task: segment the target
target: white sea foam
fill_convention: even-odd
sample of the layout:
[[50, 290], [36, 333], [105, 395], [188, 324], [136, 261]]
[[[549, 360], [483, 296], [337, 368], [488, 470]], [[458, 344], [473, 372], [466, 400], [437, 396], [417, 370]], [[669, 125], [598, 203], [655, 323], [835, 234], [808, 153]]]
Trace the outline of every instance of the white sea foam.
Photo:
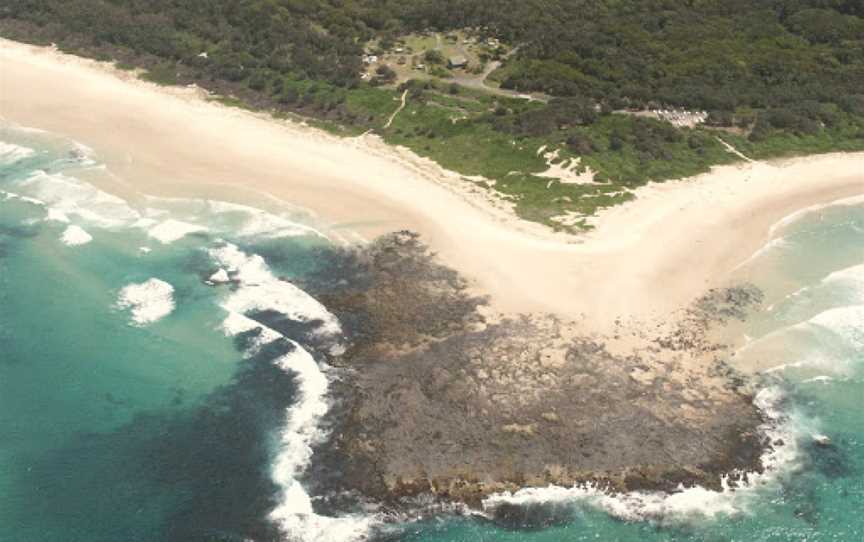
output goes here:
[[852, 302], [859, 303], [864, 302], [864, 264], [859, 264], [832, 273], [822, 280], [822, 284], [831, 285], [842, 285], [850, 290], [849, 295], [847, 299]]
[[207, 231], [208, 228], [198, 225], [172, 219], [168, 219], [159, 223], [148, 230], [148, 236], [155, 239], [164, 244], [169, 244], [178, 240], [189, 234], [194, 233]]
[[761, 428], [770, 442], [784, 444], [771, 447], [761, 458], [763, 473], [748, 473], [744, 483], [733, 483], [727, 478], [722, 479], [722, 490], [714, 491], [699, 487], [686, 488], [680, 487], [676, 493], [652, 492], [608, 493], [590, 484], [569, 488], [551, 486], [544, 488], [527, 488], [514, 493], [505, 493], [494, 495], [484, 500], [483, 505], [485, 511], [493, 511], [495, 507], [503, 503], [520, 505], [563, 502], [584, 503], [602, 509], [614, 517], [630, 521], [650, 521], [662, 524], [673, 524], [685, 522], [692, 519], [710, 518], [722, 515], [747, 514], [751, 502], [765, 492], [778, 491], [780, 480], [799, 464], [799, 450], [798, 441], [806, 431], [797, 421], [783, 414], [780, 409], [784, 394], [777, 388], [772, 387], [761, 390], [753, 401], [770, 421]]
[[233, 336], [250, 331], [257, 330], [258, 334], [254, 341], [250, 344], [248, 353], [253, 355], [258, 353], [262, 347], [282, 337], [282, 335], [258, 322], [241, 314], [229, 312], [222, 324], [223, 330], [227, 336]]
[[851, 346], [858, 349], [864, 349], [864, 305], [850, 305], [852, 306], [838, 307], [822, 312], [809, 320], [807, 324], [818, 326], [831, 332], [839, 336], [847, 343]]
[[[277, 238], [303, 236], [309, 235], [329, 239], [327, 235], [311, 226], [300, 223], [283, 213], [275, 213], [245, 205], [216, 200], [148, 197], [147, 199], [153, 207], [147, 210], [147, 216], [151, 218], [169, 213], [194, 222], [203, 221], [208, 223], [212, 231], [223, 231], [235, 237], [243, 238], [248, 237]], [[300, 213], [299, 209], [292, 214]], [[286, 206], [283, 201], [279, 204]]]
[[827, 209], [827, 208], [839, 206], [849, 206], [864, 205], [864, 196], [854, 196], [837, 200], [824, 204], [818, 204], [798, 210], [784, 217], [772, 225], [769, 231], [772, 238], [776, 232], [788, 226], [809, 214]]
[[834, 381], [835, 379], [833, 377], [825, 375], [820, 375], [815, 377], [809, 378], [801, 381], [801, 383], [815, 383], [826, 384]]
[[267, 213], [260, 212], [252, 215], [247, 221], [243, 223], [238, 232], [241, 237], [245, 237], [260, 236], [270, 238], [291, 237], [307, 235], [315, 235], [327, 239], [327, 237], [319, 231], [308, 226], [301, 225], [281, 217]]
[[68, 246], [78, 246], [86, 244], [92, 241], [92, 236], [81, 227], [74, 225], [69, 225], [64, 231], [61, 236], [61, 241]]
[[[830, 314], [819, 319], [819, 314], [815, 317], [817, 321], [809, 320], [776, 330], [745, 345], [736, 352], [734, 356], [765, 363], [765, 353], [785, 348], [793, 341], [797, 344], [807, 344], [812, 346], [800, 352], [798, 360], [781, 363], [759, 370], [760, 373], [766, 375], [779, 373], [793, 369], [811, 374], [817, 371], [843, 377], [848, 376], [853, 367], [849, 357], [849, 348], [856, 348], [855, 337], [863, 341], [861, 331], [851, 327], [832, 329], [835, 323], [830, 321], [836, 315]], [[829, 313], [842, 309], [832, 309]], [[826, 340], [826, 332], [830, 338]], [[754, 350], [755, 354], [749, 351]]]
[[[792, 368], [822, 369], [835, 373], [846, 374], [850, 368], [848, 349], [864, 349], [864, 264], [858, 264], [830, 273], [817, 283], [802, 287], [784, 297], [783, 302], [767, 307], [770, 312], [779, 306], [782, 310], [778, 318], [796, 322], [774, 330], [752, 341], [748, 341], [736, 351], [736, 357], [746, 354], [750, 351], [777, 344], [786, 344], [796, 335], [800, 341], [803, 336], [810, 344], [818, 346], [818, 350], [808, 352], [797, 361], [784, 363], [763, 371], [763, 373], [776, 372]], [[813, 315], [815, 311], [825, 308], [817, 300], [829, 301], [832, 306]], [[825, 336], [830, 333], [830, 340]]]
[[281, 368], [296, 375], [298, 399], [286, 412], [286, 422], [280, 433], [280, 448], [272, 469], [272, 477], [281, 489], [281, 501], [271, 512], [270, 517], [290, 538], [309, 542], [337, 542], [363, 539], [377, 519], [371, 516], [355, 516], [329, 517], [316, 514], [312, 505], [312, 499], [298, 479], [311, 460], [314, 445], [326, 440], [327, 432], [320, 427], [320, 421], [330, 408], [326, 396], [329, 385], [328, 377], [310, 353], [294, 341], [243, 314], [254, 309], [277, 310], [296, 320], [320, 322], [321, 333], [334, 335], [340, 332], [338, 321], [321, 305], [301, 290], [274, 277], [260, 256], [246, 254], [231, 244], [211, 250], [211, 254], [223, 267], [226, 277], [230, 272], [239, 283], [239, 289], [227, 296], [221, 305], [229, 312], [222, 325], [226, 334], [233, 335], [258, 330], [257, 336], [249, 347], [249, 354], [255, 354], [265, 345], [280, 339], [292, 343], [293, 351], [274, 361]]
[[[153, 218], [146, 217], [142, 217], [135, 220], [129, 227], [147, 230], [159, 224], [159, 221]], [[149, 208], [147, 211], [150, 212]]]
[[761, 373], [767, 375], [784, 371], [788, 369], [794, 368], [798, 368], [804, 366], [806, 362], [802, 361], [791, 363], [784, 363], [761, 371]]
[[772, 239], [757, 250], [745, 260], [738, 264], [733, 270], [737, 270], [749, 264], [763, 256], [777, 250], [787, 248], [791, 245], [789, 241], [783, 237], [778, 237]]
[[38, 206], [44, 207], [46, 203], [38, 199], [16, 193], [0, 190], [0, 194], [2, 194], [4, 201], [16, 200]]
[[12, 123], [7, 119], [0, 117], [0, 121], [2, 121], [4, 129], [9, 129], [19, 133], [25, 134], [44, 135], [52, 135], [45, 130], [26, 126], [19, 125]]
[[143, 283], [126, 285], [119, 293], [117, 303], [118, 308], [130, 310], [133, 325], [144, 326], [157, 321], [173, 312], [175, 305], [173, 297], [174, 289], [170, 284], [155, 278], [151, 278]]
[[95, 158], [96, 153], [94, 149], [88, 146], [78, 142], [73, 142], [74, 149], [71, 154], [78, 161], [81, 166], [90, 167], [97, 165]]
[[248, 255], [230, 243], [222, 247], [209, 250], [211, 255], [229, 274], [232, 278], [240, 283], [240, 287], [226, 300], [224, 306], [228, 311], [243, 314], [256, 310], [270, 310], [280, 313], [293, 320], [301, 322], [321, 322], [315, 333], [337, 337], [341, 332], [341, 327], [337, 319], [320, 303], [298, 287], [273, 275], [263, 258], [258, 255]]
[[47, 213], [45, 219], [47, 221], [52, 221], [64, 223], [69, 223], [70, 221], [69, 217], [61, 211], [57, 209], [52, 208], [48, 208]]
[[369, 516], [354, 516], [332, 517], [320, 516], [314, 512], [311, 498], [297, 479], [310, 462], [312, 455], [312, 446], [323, 441], [328, 435], [318, 427], [320, 420], [327, 412], [329, 407], [326, 398], [328, 379], [310, 354], [292, 340], [295, 350], [289, 354], [280, 358], [276, 363], [285, 370], [296, 374], [299, 394], [298, 402], [289, 409], [286, 424], [281, 433], [280, 451], [272, 470], [274, 481], [283, 489], [281, 503], [271, 512], [270, 517], [287, 533], [309, 542], [331, 542], [350, 541], [362, 539], [376, 520]]
[[209, 281], [216, 284], [220, 284], [230, 282], [230, 277], [225, 269], [221, 268], [215, 272], [209, 277]]
[[839, 270], [828, 275], [822, 282], [830, 282], [845, 281], [849, 280], [857, 282], [860, 281], [864, 281], [864, 264], [859, 264]]
[[118, 227], [130, 224], [139, 218], [139, 214], [127, 205], [125, 201], [115, 196], [106, 193], [73, 177], [60, 173], [48, 173], [40, 170], [33, 173], [23, 180], [18, 182], [18, 186], [26, 191], [30, 197], [37, 199], [52, 209], [59, 216], [62, 212], [67, 218], [74, 216], [102, 227]]
[[313, 235], [326, 239], [329, 237], [313, 227], [301, 224], [282, 216], [259, 209], [243, 205], [221, 201], [207, 200], [205, 204], [209, 212], [216, 214], [224, 214], [235, 213], [244, 215], [247, 217], [235, 233], [241, 237], [247, 237], [258, 236], [268, 238], [274, 238]]
[[19, 161], [29, 157], [35, 154], [34, 150], [30, 148], [10, 143], [0, 141], [0, 165], [12, 165]]

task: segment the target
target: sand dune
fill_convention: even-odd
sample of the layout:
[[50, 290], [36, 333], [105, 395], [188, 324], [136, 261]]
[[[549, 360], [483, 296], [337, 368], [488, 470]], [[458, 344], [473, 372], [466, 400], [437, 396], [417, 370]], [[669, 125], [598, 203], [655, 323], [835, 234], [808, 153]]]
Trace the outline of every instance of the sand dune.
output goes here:
[[260, 201], [267, 195], [313, 210], [331, 228], [350, 228], [369, 238], [392, 230], [409, 229], [419, 232], [447, 263], [460, 271], [503, 312], [547, 311], [570, 317], [583, 317], [594, 330], [605, 331], [617, 318], [645, 320], [669, 314], [712, 286], [723, 285], [730, 271], [767, 241], [772, 223], [801, 208], [864, 193], [864, 153], [823, 155], [770, 163], [753, 163], [721, 167], [694, 179], [651, 185], [639, 190], [637, 200], [607, 211], [596, 220], [596, 230], [585, 236], [555, 234], [515, 218], [504, 202], [495, 202], [471, 184], [406, 150], [390, 148], [373, 136], [343, 140], [315, 129], [207, 102], [199, 89], [167, 89], [139, 81], [106, 65], [4, 40], [0, 42], [0, 115], [9, 122], [62, 134], [94, 148], [116, 177], [116, 185], [101, 187], [127, 197], [139, 193], [162, 196], [206, 196], [244, 203]]

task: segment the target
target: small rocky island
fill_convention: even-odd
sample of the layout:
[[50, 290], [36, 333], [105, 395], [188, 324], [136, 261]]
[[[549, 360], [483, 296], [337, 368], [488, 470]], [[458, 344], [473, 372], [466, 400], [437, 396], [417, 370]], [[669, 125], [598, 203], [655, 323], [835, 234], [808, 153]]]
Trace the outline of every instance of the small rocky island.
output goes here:
[[351, 336], [350, 351], [333, 361], [348, 373], [333, 390], [339, 406], [331, 413], [332, 439], [316, 453], [318, 464], [309, 479], [342, 491], [352, 491], [397, 506], [407, 498], [427, 495], [477, 506], [488, 494], [530, 486], [563, 485], [591, 482], [613, 490], [673, 490], [681, 484], [719, 488], [721, 477], [734, 471], [758, 471], [765, 443], [757, 428], [764, 422], [744, 381], [723, 363], [726, 351], [706, 338], [711, 327], [745, 315], [745, 309], [761, 300], [759, 291], [747, 286], [710, 292], [683, 313], [675, 326], [622, 324], [612, 337], [583, 335], [584, 323], [562, 321], [550, 315], [525, 315], [503, 318], [491, 313], [484, 299], [472, 296], [460, 275], [438, 263], [414, 234], [404, 232], [382, 238], [363, 251], [332, 254], [329, 275], [309, 287], [339, 316]]

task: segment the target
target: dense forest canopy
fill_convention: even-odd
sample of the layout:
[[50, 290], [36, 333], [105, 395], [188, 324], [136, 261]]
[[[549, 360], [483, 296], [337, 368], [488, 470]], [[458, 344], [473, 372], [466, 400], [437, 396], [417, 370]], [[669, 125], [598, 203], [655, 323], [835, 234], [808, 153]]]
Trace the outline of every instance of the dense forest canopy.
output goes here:
[[[632, 188], [646, 181], [685, 177], [734, 159], [727, 150], [728, 143], [756, 158], [864, 148], [864, 0], [0, 0], [0, 36], [41, 44], [55, 43], [63, 50], [118, 63], [119, 68], [144, 68], [144, 77], [162, 84], [196, 83], [231, 105], [267, 109], [279, 115], [297, 113], [343, 133], [378, 132], [390, 143], [404, 145], [462, 174], [497, 179], [494, 189], [513, 197], [521, 216], [547, 223], [563, 213], [589, 216], [598, 209], [627, 199]], [[373, 45], [383, 51], [406, 36], [432, 31], [445, 34], [469, 28], [473, 38], [495, 38], [516, 49], [491, 76], [505, 90], [450, 83], [431, 72], [399, 78], [387, 64], [368, 68], [363, 59]], [[593, 185], [555, 184], [534, 176], [547, 165], [536, 153], [539, 147], [555, 148], [598, 173]], [[675, 108], [708, 113], [705, 124], [674, 126], [649, 110]], [[408, 91], [408, 106], [395, 122], [388, 122], [402, 91]], [[523, 92], [541, 93], [541, 102], [516, 99]], [[441, 65], [444, 56], [426, 53], [424, 62]]]
[[[419, 30], [482, 27], [503, 40], [522, 45], [503, 86], [567, 96], [589, 96], [617, 107], [655, 103], [728, 111], [741, 107], [764, 108], [814, 101], [835, 103], [846, 109], [860, 107], [864, 83], [864, 2], [857, 0], [248, 0], [1, 0], [3, 18], [35, 23], [48, 36], [92, 46], [111, 45], [154, 56], [206, 66], [210, 75], [231, 81], [267, 77], [274, 72], [346, 86], [357, 85], [363, 44], [374, 37]], [[197, 56], [206, 50], [209, 62]]]

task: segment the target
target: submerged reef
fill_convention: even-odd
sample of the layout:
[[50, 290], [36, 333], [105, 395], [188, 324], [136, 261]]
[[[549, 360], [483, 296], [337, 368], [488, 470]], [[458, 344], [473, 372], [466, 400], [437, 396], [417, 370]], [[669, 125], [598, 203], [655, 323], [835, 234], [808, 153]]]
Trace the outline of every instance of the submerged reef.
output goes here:
[[476, 506], [489, 494], [551, 484], [566, 486], [587, 482], [613, 490], [674, 490], [681, 485], [720, 488], [722, 477], [730, 473], [759, 471], [766, 442], [757, 429], [764, 422], [745, 380], [724, 365], [725, 349], [708, 338], [714, 325], [745, 316], [747, 308], [761, 301], [761, 292], [748, 286], [712, 291], [675, 317], [675, 324], [622, 323], [610, 338], [585, 333], [585, 322], [571, 322], [540, 314], [503, 317], [492, 313], [484, 298], [473, 295], [464, 279], [441, 264], [414, 233], [402, 232], [381, 238], [364, 249], [330, 252], [325, 269], [304, 286], [341, 319], [352, 344], [346, 353], [332, 361], [346, 374], [332, 389], [336, 406], [328, 417], [332, 438], [318, 450], [307, 480], [318, 495], [362, 494], [396, 507], [422, 495]]

